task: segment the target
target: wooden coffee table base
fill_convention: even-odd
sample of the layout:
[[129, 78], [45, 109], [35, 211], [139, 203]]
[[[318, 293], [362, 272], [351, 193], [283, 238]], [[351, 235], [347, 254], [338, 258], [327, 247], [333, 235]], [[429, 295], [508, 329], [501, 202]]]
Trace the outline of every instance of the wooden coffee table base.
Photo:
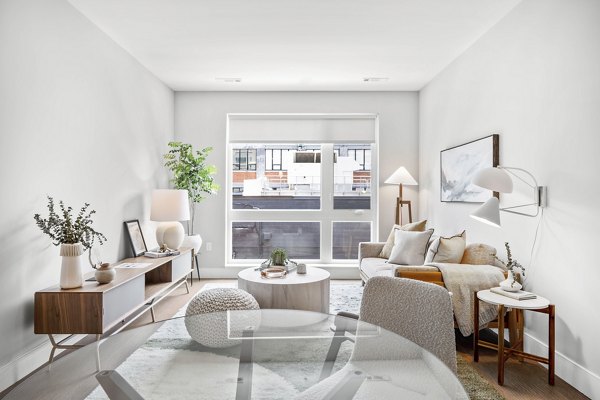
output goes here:
[[497, 305], [498, 311], [498, 345], [484, 341], [479, 339], [479, 298], [475, 292], [474, 301], [474, 362], [478, 362], [479, 358], [479, 347], [489, 348], [498, 351], [498, 385], [504, 385], [504, 369], [505, 363], [509, 358], [514, 357], [521, 359], [528, 359], [542, 363], [548, 364], [548, 383], [554, 386], [555, 378], [555, 307], [552, 303], [545, 308], [539, 309], [513, 309], [509, 311], [512, 313], [519, 313], [516, 318], [521, 326], [523, 319], [522, 311], [525, 310], [548, 314], [549, 320], [549, 338], [548, 345], [549, 349], [547, 358], [542, 357], [522, 351], [523, 341], [522, 333], [517, 343], [511, 343], [509, 348], [505, 348], [504, 343], [504, 315], [507, 307], [501, 304]]

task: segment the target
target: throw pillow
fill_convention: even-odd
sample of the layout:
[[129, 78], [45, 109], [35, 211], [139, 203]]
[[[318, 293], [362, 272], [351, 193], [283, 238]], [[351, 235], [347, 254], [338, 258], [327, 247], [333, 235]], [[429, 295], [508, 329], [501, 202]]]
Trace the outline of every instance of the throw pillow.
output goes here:
[[498, 265], [494, 257], [497, 252], [495, 248], [491, 246], [485, 244], [477, 243], [473, 243], [466, 246], [462, 259], [461, 264], [486, 265]]
[[433, 229], [422, 232], [406, 231], [399, 229], [395, 231], [395, 243], [392, 249], [388, 262], [396, 264], [407, 265], [423, 265], [428, 244], [430, 238], [433, 233]]
[[394, 247], [395, 239], [395, 234], [396, 230], [411, 231], [418, 231], [420, 232], [425, 231], [427, 220], [424, 220], [416, 222], [407, 224], [401, 226], [399, 225], [394, 225], [390, 233], [384, 246], [379, 255], [380, 258], [384, 258], [389, 259], [391, 255], [392, 248]]
[[425, 263], [430, 263], [434, 262], [443, 263], [461, 263], [464, 253], [466, 245], [466, 231], [463, 231], [461, 234], [450, 237], [441, 237], [435, 240], [429, 248], [426, 256]]

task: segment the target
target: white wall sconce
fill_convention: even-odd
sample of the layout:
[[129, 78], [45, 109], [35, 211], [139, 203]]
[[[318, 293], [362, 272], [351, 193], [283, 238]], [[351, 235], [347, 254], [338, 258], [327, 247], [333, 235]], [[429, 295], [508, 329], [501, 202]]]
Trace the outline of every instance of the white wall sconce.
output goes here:
[[[479, 171], [473, 179], [473, 184], [492, 191], [503, 193], [512, 193], [513, 189], [513, 181], [510, 175], [518, 179], [528, 186], [532, 189], [532, 202], [503, 208], [499, 208], [499, 199], [493, 196], [470, 215], [475, 219], [493, 226], [500, 227], [500, 211], [531, 217], [535, 217], [539, 214], [540, 208], [546, 207], [546, 186], [539, 186], [534, 176], [524, 169], [512, 167], [498, 166], [499, 167], [486, 168]], [[532, 182], [530, 182], [512, 171], [518, 171], [528, 176]], [[530, 208], [535, 207], [535, 212], [516, 211], [526, 207]]]

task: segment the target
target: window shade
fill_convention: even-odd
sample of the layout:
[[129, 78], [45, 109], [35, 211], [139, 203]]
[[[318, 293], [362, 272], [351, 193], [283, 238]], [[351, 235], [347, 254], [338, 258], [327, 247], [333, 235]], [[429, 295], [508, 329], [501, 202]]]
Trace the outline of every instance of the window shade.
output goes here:
[[372, 143], [376, 141], [377, 115], [372, 114], [262, 114], [228, 114], [228, 121], [229, 143], [263, 143], [267, 142], [288, 143]]

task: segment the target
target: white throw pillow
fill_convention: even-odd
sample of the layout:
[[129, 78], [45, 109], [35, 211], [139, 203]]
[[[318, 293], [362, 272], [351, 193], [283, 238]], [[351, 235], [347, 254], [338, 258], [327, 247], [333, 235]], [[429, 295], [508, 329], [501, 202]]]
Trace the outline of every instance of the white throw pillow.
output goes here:
[[395, 235], [394, 245], [388, 262], [396, 264], [407, 265], [423, 265], [425, 259], [425, 255], [430, 238], [433, 233], [433, 229], [422, 232], [396, 230]]
[[434, 262], [443, 263], [461, 263], [466, 245], [466, 231], [461, 232], [463, 233], [450, 237], [441, 237], [433, 241], [428, 250], [425, 260], [425, 264]]

